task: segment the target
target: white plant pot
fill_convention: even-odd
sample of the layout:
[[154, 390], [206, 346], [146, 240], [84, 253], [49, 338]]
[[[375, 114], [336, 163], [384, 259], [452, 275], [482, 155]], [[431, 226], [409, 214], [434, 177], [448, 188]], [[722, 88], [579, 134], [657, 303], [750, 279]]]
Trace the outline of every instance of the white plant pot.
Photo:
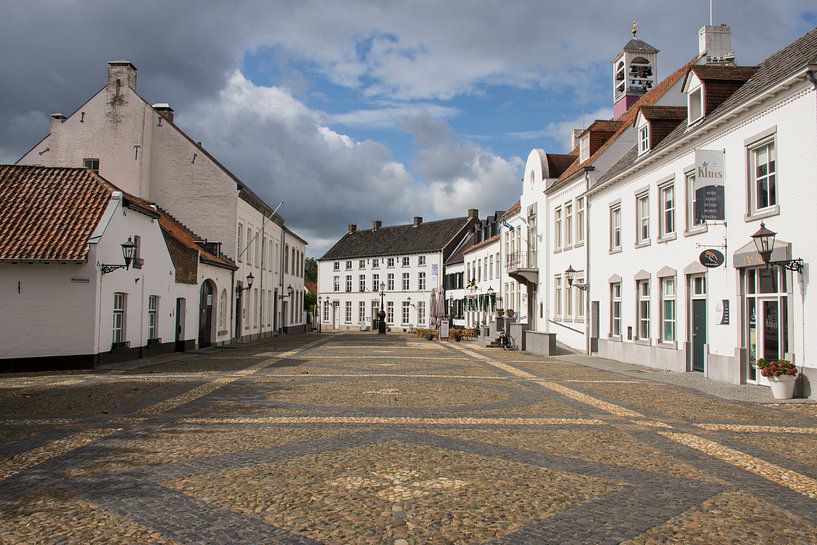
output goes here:
[[792, 375], [782, 375], [778, 377], [768, 377], [773, 395], [774, 399], [789, 399], [793, 398], [796, 377]]

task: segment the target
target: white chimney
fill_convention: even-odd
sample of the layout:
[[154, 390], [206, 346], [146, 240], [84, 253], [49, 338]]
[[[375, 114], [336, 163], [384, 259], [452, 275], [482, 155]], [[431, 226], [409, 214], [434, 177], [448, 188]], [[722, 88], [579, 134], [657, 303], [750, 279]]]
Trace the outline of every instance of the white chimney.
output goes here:
[[706, 25], [699, 30], [699, 55], [705, 56], [707, 64], [714, 63], [734, 63], [735, 55], [732, 50], [731, 41], [731, 30], [729, 26], [725, 24], [719, 25]]

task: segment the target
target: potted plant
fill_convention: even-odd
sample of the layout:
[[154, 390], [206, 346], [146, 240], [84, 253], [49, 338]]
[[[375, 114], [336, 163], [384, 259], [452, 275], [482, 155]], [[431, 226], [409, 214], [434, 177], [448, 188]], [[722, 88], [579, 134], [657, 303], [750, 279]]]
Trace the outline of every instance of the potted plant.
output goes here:
[[791, 399], [794, 394], [795, 381], [797, 373], [797, 369], [791, 361], [782, 359], [767, 361], [761, 357], [757, 362], [757, 367], [760, 371], [761, 375], [769, 379], [773, 395], [775, 399]]
[[507, 309], [505, 312], [505, 313], [509, 319], [513, 318], [515, 314], [514, 310], [512, 309]]
[[462, 338], [463, 331], [460, 329], [452, 329], [451, 332], [451, 338], [456, 342], [460, 342]]

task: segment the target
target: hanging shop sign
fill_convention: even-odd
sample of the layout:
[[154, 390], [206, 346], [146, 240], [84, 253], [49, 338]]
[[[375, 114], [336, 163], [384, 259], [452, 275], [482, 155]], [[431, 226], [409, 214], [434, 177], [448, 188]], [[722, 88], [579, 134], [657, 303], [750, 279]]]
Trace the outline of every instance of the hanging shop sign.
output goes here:
[[708, 220], [725, 220], [724, 171], [724, 161], [725, 155], [722, 150], [695, 150], [695, 180], [694, 187], [696, 200], [695, 207], [695, 218], [698, 223]]
[[722, 265], [725, 261], [725, 257], [723, 253], [718, 250], [714, 249], [707, 249], [700, 253], [699, 262], [704, 266], [708, 268], [716, 268]]

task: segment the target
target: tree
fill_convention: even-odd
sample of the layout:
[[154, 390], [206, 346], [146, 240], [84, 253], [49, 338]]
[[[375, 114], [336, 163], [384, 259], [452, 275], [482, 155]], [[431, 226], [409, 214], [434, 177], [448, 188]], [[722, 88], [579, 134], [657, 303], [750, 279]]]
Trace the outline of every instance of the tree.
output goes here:
[[305, 279], [317, 283], [317, 263], [314, 258], [308, 257], [305, 261]]

